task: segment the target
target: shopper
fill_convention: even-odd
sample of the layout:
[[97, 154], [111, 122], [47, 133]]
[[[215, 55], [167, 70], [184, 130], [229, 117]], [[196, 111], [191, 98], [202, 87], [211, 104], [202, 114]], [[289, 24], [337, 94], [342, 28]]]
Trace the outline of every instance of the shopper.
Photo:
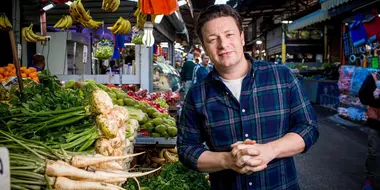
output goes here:
[[377, 159], [380, 158], [380, 100], [379, 96], [380, 92], [380, 72], [371, 74], [367, 77], [363, 83], [359, 92], [359, 96], [361, 103], [368, 106], [368, 116], [367, 123], [369, 127], [368, 136], [368, 151], [365, 165], [366, 169], [365, 177], [365, 181], [363, 185], [363, 190], [372, 190], [374, 186], [376, 170], [377, 165], [376, 164]]
[[193, 54], [188, 54], [187, 59], [187, 60], [183, 65], [182, 69], [181, 70], [181, 79], [184, 87], [184, 91], [185, 97], [192, 85], [192, 78], [193, 70], [195, 66], [195, 64], [193, 60]]
[[44, 56], [39, 54], [35, 54], [32, 59], [32, 65], [29, 67], [32, 67], [36, 69], [38, 71], [43, 71], [45, 67], [45, 58]]
[[[178, 128], [179, 132], [177, 140], [180, 161], [194, 170], [210, 173], [211, 188], [220, 190], [243, 189], [299, 189], [296, 169], [293, 156], [305, 152], [316, 142], [319, 135], [316, 116], [310, 103], [305, 96], [299, 82], [289, 69], [284, 66], [261, 61], [254, 62], [251, 56], [243, 54], [244, 38], [241, 19], [238, 13], [228, 5], [213, 5], [201, 12], [199, 16], [196, 31], [203, 45], [203, 49], [210, 57], [215, 69], [201, 81], [192, 87], [185, 99]], [[205, 149], [203, 145], [205, 141], [210, 150]]]
[[194, 68], [193, 75], [192, 80], [193, 78], [193, 84], [195, 84], [202, 79], [207, 76], [208, 73], [212, 71], [213, 67], [209, 62], [210, 58], [206, 54], [202, 54], [201, 56], [201, 60], [202, 60], [201, 64], [197, 64]]

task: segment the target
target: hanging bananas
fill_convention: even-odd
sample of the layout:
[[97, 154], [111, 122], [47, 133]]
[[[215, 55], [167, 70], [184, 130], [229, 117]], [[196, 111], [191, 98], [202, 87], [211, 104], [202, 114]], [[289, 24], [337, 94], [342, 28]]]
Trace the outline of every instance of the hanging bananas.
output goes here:
[[58, 28], [62, 30], [63, 32], [63, 30], [67, 30], [71, 28], [73, 23], [73, 20], [71, 16], [69, 15], [63, 15], [61, 19], [54, 25], [54, 28]]
[[94, 21], [91, 16], [89, 11], [90, 10], [86, 11], [82, 3], [81, 4], [81, 0], [76, 0], [70, 5], [69, 12], [69, 13], [73, 21], [77, 21], [78, 22], [82, 25], [87, 28], [94, 29], [98, 29], [102, 24], [103, 26], [103, 22]]
[[117, 20], [117, 21], [111, 28], [111, 32], [114, 34], [128, 34], [130, 32], [131, 28], [131, 23], [127, 20], [121, 17]]
[[9, 20], [5, 14], [6, 13], [2, 13], [0, 17], [0, 30], [9, 30], [13, 28], [12, 25]]
[[34, 42], [45, 41], [48, 39], [44, 36], [40, 36], [34, 33], [32, 29], [33, 28], [33, 24], [32, 24], [28, 27], [23, 27], [22, 30], [22, 35], [23, 39], [27, 42]]
[[109, 11], [114, 12], [119, 8], [120, 4], [120, 0], [103, 0], [102, 5], [102, 9], [106, 11]]

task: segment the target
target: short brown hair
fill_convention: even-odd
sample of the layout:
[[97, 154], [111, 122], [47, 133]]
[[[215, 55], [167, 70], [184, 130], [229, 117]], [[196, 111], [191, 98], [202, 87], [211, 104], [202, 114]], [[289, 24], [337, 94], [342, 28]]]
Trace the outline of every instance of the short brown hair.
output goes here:
[[37, 65], [43, 63], [44, 63], [45, 59], [45, 57], [44, 56], [39, 54], [35, 54], [33, 57], [33, 65]]
[[220, 17], [231, 17], [235, 20], [236, 26], [237, 24], [240, 33], [243, 31], [241, 18], [238, 12], [237, 12], [230, 6], [226, 4], [220, 4], [216, 5], [212, 5], [201, 11], [201, 12], [198, 17], [197, 22], [196, 28], [196, 32], [202, 43], [203, 43], [203, 39], [201, 31], [203, 26], [209, 21]]

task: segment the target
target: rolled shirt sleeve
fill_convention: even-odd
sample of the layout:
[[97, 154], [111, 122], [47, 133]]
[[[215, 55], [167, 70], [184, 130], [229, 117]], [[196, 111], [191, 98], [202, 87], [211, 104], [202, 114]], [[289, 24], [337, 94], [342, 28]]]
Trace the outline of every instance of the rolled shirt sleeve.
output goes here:
[[200, 128], [202, 125], [201, 120], [202, 122], [202, 116], [196, 112], [195, 107], [191, 93], [189, 92], [184, 103], [182, 110], [178, 127], [177, 144], [178, 152], [180, 161], [186, 166], [194, 170], [199, 171], [197, 164], [199, 158], [202, 153], [207, 150], [203, 145], [204, 139], [201, 134], [201, 130]]
[[296, 77], [291, 73], [289, 78], [291, 79], [289, 87], [291, 95], [290, 98], [290, 130], [287, 132], [292, 132], [297, 134], [301, 136], [305, 143], [305, 148], [302, 153], [307, 152], [310, 147], [316, 142], [319, 136], [317, 118], [312, 106], [307, 98], [304, 93], [300, 83]]

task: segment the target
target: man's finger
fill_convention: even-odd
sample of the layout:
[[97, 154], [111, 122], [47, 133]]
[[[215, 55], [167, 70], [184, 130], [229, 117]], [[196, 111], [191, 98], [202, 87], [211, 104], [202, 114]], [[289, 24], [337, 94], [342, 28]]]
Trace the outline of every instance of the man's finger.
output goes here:
[[254, 140], [247, 139], [242, 143], [245, 144], [252, 144], [250, 145], [256, 144], [256, 141]]
[[236, 161], [236, 165], [239, 167], [243, 167], [246, 163], [248, 161], [253, 157], [250, 156], [243, 156]]
[[260, 151], [256, 149], [251, 148], [247, 148], [242, 150], [238, 153], [244, 154], [242, 155], [256, 156], [260, 155]]
[[[260, 165], [256, 167], [250, 167], [250, 171], [253, 172], [258, 172], [263, 170], [267, 168], [267, 165], [265, 164], [261, 164], [263, 165]], [[247, 167], [249, 167], [248, 165]]]
[[238, 141], [230, 146], [232, 147], [230, 148], [234, 148], [238, 145], [243, 144], [248, 144], [252, 145], [256, 143], [256, 141], [254, 140], [247, 139], [244, 141]]
[[232, 149], [232, 152], [231, 150], [232, 155], [236, 157], [237, 153], [242, 150], [245, 149], [250, 148], [254, 148], [254, 145], [246, 144], [240, 144], [236, 146]]
[[261, 165], [263, 161], [259, 159], [256, 159], [251, 157], [251, 159], [245, 162], [245, 166], [256, 167]]
[[231, 148], [235, 148], [237, 145], [242, 144], [243, 144], [243, 141], [239, 141], [235, 142], [235, 143], [231, 145]]

